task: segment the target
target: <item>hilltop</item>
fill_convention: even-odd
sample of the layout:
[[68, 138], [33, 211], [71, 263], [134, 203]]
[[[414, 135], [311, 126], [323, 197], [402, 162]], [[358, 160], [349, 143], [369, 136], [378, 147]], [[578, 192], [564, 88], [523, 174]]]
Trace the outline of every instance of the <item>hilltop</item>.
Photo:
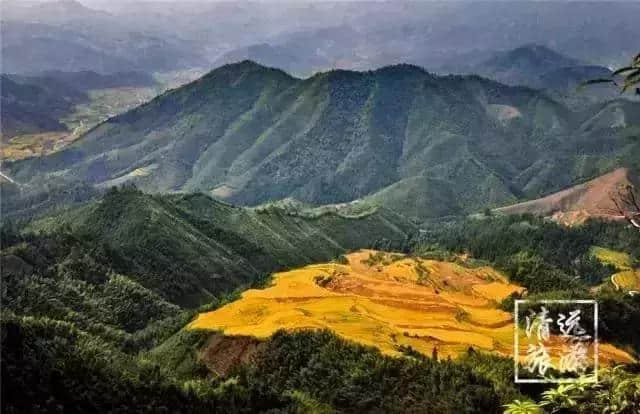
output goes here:
[[414, 65], [396, 65], [369, 72], [331, 71], [305, 79], [294, 78], [282, 71], [245, 61], [220, 67], [196, 81], [162, 95], [148, 103], [104, 122], [63, 150], [40, 159], [6, 163], [3, 172], [29, 189], [30, 195], [40, 189], [43, 181], [67, 186], [78, 184], [103, 187], [130, 181], [148, 192], [200, 191], [234, 204], [253, 205], [289, 197], [315, 205], [347, 202], [361, 198], [421, 219], [446, 215], [464, 214], [536, 196], [590, 178], [620, 165], [637, 163], [638, 142], [627, 140], [628, 132], [636, 126], [640, 105], [625, 101], [604, 104], [576, 114], [536, 90], [507, 86], [475, 76], [435, 76]]
[[546, 74], [562, 69], [584, 65], [584, 62], [563, 55], [543, 45], [531, 44], [496, 54], [474, 68], [472, 72], [477, 73], [510, 85], [520, 85], [539, 86], [539, 79]]
[[619, 98], [619, 93], [608, 85], [590, 85], [586, 87], [580, 87], [588, 80], [611, 77], [612, 72], [609, 68], [593, 64], [561, 54], [543, 45], [529, 44], [513, 49], [496, 53], [487, 59], [477, 64], [470, 64], [465, 68], [459, 68], [456, 72], [473, 73], [510, 85], [520, 85], [543, 90], [552, 98], [564, 103], [575, 110], [579, 108], [586, 108], [596, 103], [600, 103]]

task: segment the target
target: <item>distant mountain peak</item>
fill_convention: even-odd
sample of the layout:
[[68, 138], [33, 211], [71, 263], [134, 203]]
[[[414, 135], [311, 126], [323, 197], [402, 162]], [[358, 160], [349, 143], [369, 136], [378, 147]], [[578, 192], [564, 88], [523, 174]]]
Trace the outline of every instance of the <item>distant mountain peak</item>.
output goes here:
[[209, 80], [214, 79], [223, 74], [227, 74], [234, 78], [240, 79], [242, 75], [253, 72], [264, 74], [278, 74], [285, 77], [293, 79], [293, 76], [282, 70], [277, 68], [267, 66], [250, 59], [245, 59], [240, 61], [226, 64], [222, 66], [213, 69], [201, 78], [203, 80]]
[[525, 62], [533, 67], [538, 66], [545, 66], [547, 70], [570, 66], [581, 65], [580, 61], [557, 52], [546, 46], [538, 44], [527, 44], [511, 50], [499, 53], [485, 62], [485, 65], [495, 65], [504, 67], [511, 66], [516, 66]]
[[375, 70], [375, 72], [380, 73], [419, 73], [423, 74], [428, 72], [422, 67], [417, 65], [406, 63], [397, 64], [391, 65], [381, 67]]
[[37, 8], [39, 13], [48, 13], [57, 16], [62, 15], [69, 18], [87, 15], [96, 16], [101, 15], [99, 16], [109, 15], [106, 12], [93, 9], [76, 0], [55, 0], [55, 1], [39, 4], [32, 7]]
[[499, 81], [503, 83], [514, 85], [525, 85], [537, 87], [539, 82], [539, 77], [543, 74], [565, 68], [583, 65], [584, 63], [576, 59], [564, 55], [544, 45], [536, 44], [527, 44], [513, 49], [496, 53], [475, 68], [474, 72]]
[[532, 43], [526, 44], [516, 48], [512, 50], [512, 52], [519, 51], [529, 51], [534, 53], [545, 54], [550, 54], [560, 56], [560, 54], [547, 46], [541, 44]]

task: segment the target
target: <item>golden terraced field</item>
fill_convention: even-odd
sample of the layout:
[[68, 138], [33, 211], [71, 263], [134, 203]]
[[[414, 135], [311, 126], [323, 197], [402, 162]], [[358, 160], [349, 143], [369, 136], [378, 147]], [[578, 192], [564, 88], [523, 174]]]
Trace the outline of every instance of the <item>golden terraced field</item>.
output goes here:
[[618, 290], [631, 291], [640, 291], [640, 269], [635, 268], [631, 258], [629, 254], [600, 247], [593, 247], [591, 253], [600, 261], [606, 264], [609, 264], [617, 268], [618, 272], [612, 275], [610, 281]]
[[[265, 339], [280, 329], [292, 330], [328, 328], [340, 336], [365, 345], [373, 346], [390, 355], [399, 355], [399, 345], [409, 346], [429, 356], [435, 347], [441, 357], [455, 357], [471, 348], [513, 356], [514, 327], [512, 314], [498, 308], [498, 302], [515, 292], [523, 292], [523, 288], [508, 282], [504, 275], [490, 267], [468, 268], [455, 263], [421, 259], [400, 255], [364, 250], [347, 255], [348, 264], [324, 263], [275, 274], [272, 286], [265, 289], [245, 291], [240, 299], [212, 312], [202, 314], [189, 325], [191, 329], [221, 330], [227, 335], [246, 335]], [[601, 361], [632, 361], [629, 355], [608, 345], [600, 344]], [[523, 338], [521, 354], [526, 352]]]

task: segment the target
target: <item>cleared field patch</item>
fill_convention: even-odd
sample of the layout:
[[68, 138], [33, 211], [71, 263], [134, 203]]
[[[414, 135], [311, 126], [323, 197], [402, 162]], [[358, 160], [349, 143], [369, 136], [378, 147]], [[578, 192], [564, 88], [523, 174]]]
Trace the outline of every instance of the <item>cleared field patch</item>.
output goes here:
[[632, 268], [632, 261], [630, 255], [626, 253], [613, 250], [596, 246], [591, 248], [591, 254], [595, 256], [599, 260], [604, 263], [609, 264], [614, 266], [620, 270], [628, 270]]
[[488, 104], [487, 107], [487, 111], [490, 116], [497, 120], [501, 122], [505, 122], [512, 119], [522, 117], [522, 114], [518, 108], [511, 106], [507, 105], [493, 104]]
[[14, 137], [3, 143], [0, 147], [1, 158], [5, 160], [17, 160], [36, 156], [45, 155], [60, 149], [77, 138], [73, 133], [66, 131], [54, 131], [42, 133], [19, 135]]
[[633, 261], [629, 254], [596, 246], [591, 249], [591, 254], [603, 263], [613, 265], [619, 272], [612, 275], [610, 281], [617, 290], [634, 291], [640, 291], [640, 270], [635, 268]]
[[74, 112], [60, 120], [71, 130], [78, 136], [85, 132], [91, 128], [109, 118], [125, 112], [148, 101], [158, 94], [154, 87], [114, 87], [116, 88], [97, 89], [88, 91], [89, 101], [75, 106]]
[[617, 289], [620, 289], [632, 291], [640, 291], [640, 271], [636, 270], [629, 270], [617, 273], [611, 276], [611, 281]]

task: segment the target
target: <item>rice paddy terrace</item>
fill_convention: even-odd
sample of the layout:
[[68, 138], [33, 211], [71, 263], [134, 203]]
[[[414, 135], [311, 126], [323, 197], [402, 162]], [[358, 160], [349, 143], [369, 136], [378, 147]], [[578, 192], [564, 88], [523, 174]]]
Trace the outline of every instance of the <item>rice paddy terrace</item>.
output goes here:
[[[503, 274], [490, 267], [466, 267], [462, 257], [459, 263], [431, 260], [367, 250], [348, 254], [339, 264], [334, 262], [314, 265], [275, 274], [272, 285], [266, 289], [245, 291], [240, 299], [212, 312], [203, 313], [189, 325], [190, 329], [221, 330], [225, 335], [267, 338], [278, 330], [328, 329], [345, 338], [362, 344], [376, 347], [385, 354], [399, 355], [403, 345], [430, 356], [435, 347], [440, 357], [456, 357], [471, 347], [512, 357], [514, 335], [513, 314], [499, 309], [498, 303], [510, 295], [523, 292], [524, 288], [510, 283]], [[606, 344], [600, 344], [600, 361], [632, 361], [631, 355]], [[523, 344], [521, 355], [527, 352]]]
[[606, 264], [614, 266], [619, 271], [611, 276], [610, 281], [617, 290], [633, 292], [640, 292], [640, 269], [637, 268], [629, 254], [608, 249], [596, 246], [592, 248], [591, 252], [597, 259]]

